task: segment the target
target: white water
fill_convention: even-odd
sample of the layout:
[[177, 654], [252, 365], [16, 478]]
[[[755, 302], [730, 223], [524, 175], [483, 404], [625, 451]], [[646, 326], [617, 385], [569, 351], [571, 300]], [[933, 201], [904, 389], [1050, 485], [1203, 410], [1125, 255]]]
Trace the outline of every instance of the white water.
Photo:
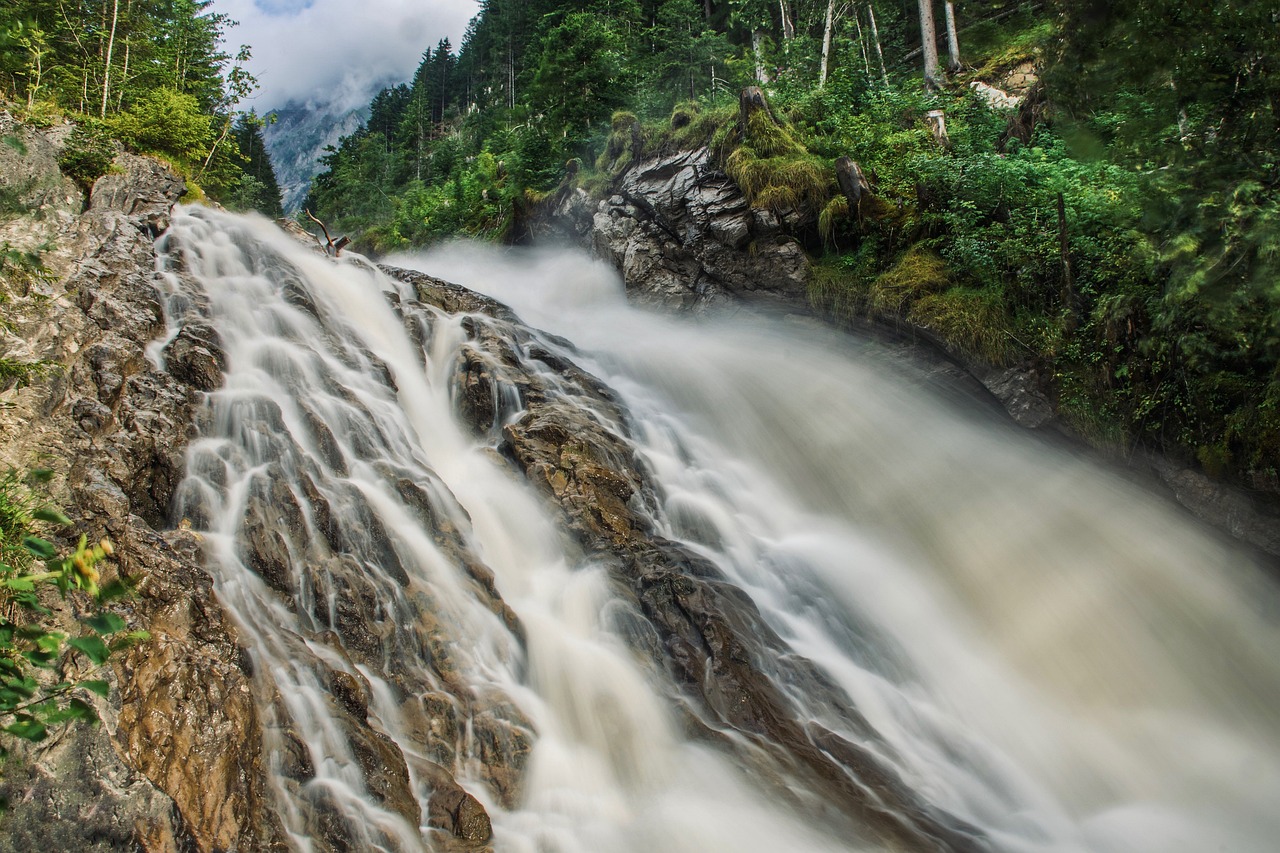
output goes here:
[[[900, 775], [926, 800], [979, 827], [998, 851], [1272, 851], [1280, 834], [1280, 640], [1274, 583], [1162, 500], [981, 416], [956, 411], [873, 344], [853, 345], [806, 323], [737, 318], [722, 323], [669, 321], [628, 309], [612, 273], [577, 255], [454, 251], [396, 261], [497, 296], [531, 324], [574, 340], [576, 361], [619, 391], [644, 457], [662, 489], [661, 531], [691, 544], [748, 593], [795, 652], [816, 663], [873, 725]], [[278, 759], [286, 745], [274, 732], [292, 726], [305, 742], [316, 777], [300, 785], [278, 776], [276, 803], [298, 849], [307, 850], [317, 794], [327, 791], [364, 849], [429, 850], [433, 836], [374, 803], [328, 704], [321, 665], [360, 674], [373, 686], [370, 719], [406, 753], [424, 816], [430, 791], [420, 772], [425, 749], [402, 716], [398, 691], [442, 691], [442, 677], [429, 661], [412, 655], [426, 597], [441, 619], [429, 629], [473, 695], [514, 702], [536, 733], [520, 803], [502, 809], [468, 737], [458, 742], [458, 782], [483, 801], [494, 821], [495, 850], [580, 852], [876, 850], [779, 799], [731, 753], [685, 737], [667, 685], [614, 632], [612, 593], [603, 571], [568, 551], [541, 501], [453, 419], [448, 383], [463, 326], [449, 317], [407, 318], [428, 334], [424, 354], [379, 292], [412, 293], [354, 258], [336, 266], [299, 248], [265, 222], [192, 209], [177, 212], [172, 234], [203, 294], [186, 294], [175, 276], [168, 304], [175, 319], [186, 302], [205, 300], [229, 356], [225, 387], [211, 396], [212, 424], [191, 448], [184, 506], [201, 508], [219, 596], [245, 630], [264, 688], [280, 691], [267, 742]], [[291, 606], [245, 566], [235, 543], [248, 496], [274, 476], [297, 495], [305, 473], [334, 506], [378, 515], [410, 580], [399, 586], [372, 557], [364, 567], [384, 604], [388, 654], [379, 666], [352, 663], [309, 613], [311, 597], [340, 597], [316, 571]], [[437, 510], [449, 515], [527, 630], [525, 650], [471, 592], [464, 575], [396, 494], [398, 476], [428, 487]], [[834, 732], [851, 729], [815, 696], [789, 697]], [[285, 278], [308, 293], [327, 329], [280, 297]], [[341, 450], [342, 465], [324, 457], [309, 418], [324, 421]], [[395, 376], [395, 389], [382, 380], [378, 361]]]

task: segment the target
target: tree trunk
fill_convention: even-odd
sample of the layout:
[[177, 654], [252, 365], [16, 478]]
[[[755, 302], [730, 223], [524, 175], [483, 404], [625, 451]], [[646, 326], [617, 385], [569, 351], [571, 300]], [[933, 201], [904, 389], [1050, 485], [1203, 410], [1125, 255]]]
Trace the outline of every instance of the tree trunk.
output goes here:
[[1078, 309], [1074, 286], [1074, 278], [1071, 266], [1070, 257], [1069, 237], [1067, 225], [1064, 194], [1060, 192], [1057, 196], [1057, 209], [1059, 229], [1059, 238], [1060, 260], [1062, 271], [1062, 290], [1060, 296], [1062, 302], [1067, 311], [1066, 324], [1066, 331], [1069, 333], [1075, 330], [1078, 320]]
[[779, 0], [780, 14], [783, 41], [792, 39], [795, 34], [795, 28], [793, 19], [787, 4], [786, 0]]
[[882, 73], [882, 77], [886, 87], [888, 84], [887, 71], [872, 3], [868, 3], [867, 7], [872, 34]]
[[926, 112], [926, 119], [928, 123], [932, 134], [939, 145], [945, 149], [949, 149], [951, 144], [949, 138], [946, 127], [945, 118], [945, 110], [939, 109], [933, 109]]
[[855, 9], [854, 19], [858, 35], [858, 44], [860, 52], [864, 61], [864, 69], [868, 82], [871, 76], [871, 69], [869, 59], [869, 55], [859, 17]]
[[100, 117], [105, 117], [109, 98], [111, 64], [119, 10], [119, 0], [114, 0], [112, 14], [109, 37], [106, 49], [104, 64], [103, 91], [101, 103]]
[[959, 44], [955, 19], [954, 3], [950, 0], [945, 0], [944, 5], [947, 34], [949, 59], [948, 64], [948, 71], [953, 74], [961, 69], [960, 49]]
[[933, 90], [939, 88], [939, 59], [937, 49], [937, 37], [933, 6], [933, 0], [918, 0], [918, 4], [921, 28], [922, 50], [924, 58], [924, 82], [926, 89]]
[[824, 87], [827, 79], [829, 67], [829, 59], [834, 27], [834, 10], [835, 0], [828, 0], [824, 26], [820, 65], [820, 71], [819, 88]]
[[764, 65], [762, 53], [763, 47], [763, 34], [757, 30], [753, 30], [751, 37], [752, 50], [755, 64], [755, 75], [757, 83], [763, 86], [768, 82], [767, 72]]

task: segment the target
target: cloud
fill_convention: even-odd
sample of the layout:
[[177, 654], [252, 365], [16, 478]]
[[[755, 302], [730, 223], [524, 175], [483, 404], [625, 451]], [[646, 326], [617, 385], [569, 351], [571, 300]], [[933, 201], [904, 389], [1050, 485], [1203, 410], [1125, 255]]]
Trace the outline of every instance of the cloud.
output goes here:
[[252, 107], [263, 113], [292, 101], [309, 102], [345, 110], [365, 105], [378, 88], [390, 82], [403, 82], [411, 76], [424, 50], [447, 36], [457, 50], [468, 22], [479, 11], [478, 0], [215, 0], [214, 8], [240, 23], [226, 33], [227, 48], [232, 54], [241, 43], [251, 45], [253, 57], [248, 69], [257, 77], [262, 88], [243, 108]]

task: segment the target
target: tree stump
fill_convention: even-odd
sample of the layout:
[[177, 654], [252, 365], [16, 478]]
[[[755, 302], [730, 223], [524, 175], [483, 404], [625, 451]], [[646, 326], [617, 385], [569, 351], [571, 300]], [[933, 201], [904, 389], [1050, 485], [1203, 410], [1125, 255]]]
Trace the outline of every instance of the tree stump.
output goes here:
[[858, 163], [845, 155], [836, 160], [835, 167], [838, 186], [848, 202], [849, 211], [859, 222], [863, 219], [862, 204], [863, 199], [871, 195], [870, 185]]

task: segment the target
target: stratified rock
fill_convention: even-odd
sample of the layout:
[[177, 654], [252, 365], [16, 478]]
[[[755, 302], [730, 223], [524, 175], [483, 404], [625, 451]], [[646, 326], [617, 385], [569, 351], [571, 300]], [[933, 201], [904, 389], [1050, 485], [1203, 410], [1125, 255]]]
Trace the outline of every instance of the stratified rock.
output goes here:
[[217, 332], [206, 324], [197, 322], [186, 324], [175, 338], [165, 347], [164, 354], [168, 372], [192, 387], [202, 391], [213, 391], [222, 384], [222, 374], [225, 369], [225, 358]]
[[1019, 425], [1031, 429], [1037, 429], [1051, 422], [1055, 416], [1054, 406], [1040, 388], [1034, 376], [1027, 370], [1016, 368], [983, 371], [977, 365], [972, 370], [983, 383], [1000, 402]]
[[808, 258], [795, 238], [783, 233], [775, 216], [751, 209], [739, 188], [718, 167], [710, 150], [706, 147], [645, 158], [624, 173], [612, 194], [590, 211], [585, 193], [567, 193], [546, 221], [535, 226], [546, 231], [589, 241], [596, 253], [615, 264], [622, 273], [629, 296], [639, 302], [674, 308], [698, 309], [737, 298], [801, 299], [809, 274]]
[[185, 182], [173, 172], [155, 159], [129, 154], [121, 154], [115, 159], [113, 171], [96, 180], [91, 195], [90, 210], [96, 212], [116, 211], [125, 214], [129, 219], [153, 238], [168, 227], [172, 205], [186, 192]]
[[483, 844], [492, 837], [491, 821], [483, 806], [470, 794], [463, 789], [441, 768], [436, 768], [436, 772], [428, 780], [432, 788], [427, 825], [450, 832], [455, 837], [471, 844]]

